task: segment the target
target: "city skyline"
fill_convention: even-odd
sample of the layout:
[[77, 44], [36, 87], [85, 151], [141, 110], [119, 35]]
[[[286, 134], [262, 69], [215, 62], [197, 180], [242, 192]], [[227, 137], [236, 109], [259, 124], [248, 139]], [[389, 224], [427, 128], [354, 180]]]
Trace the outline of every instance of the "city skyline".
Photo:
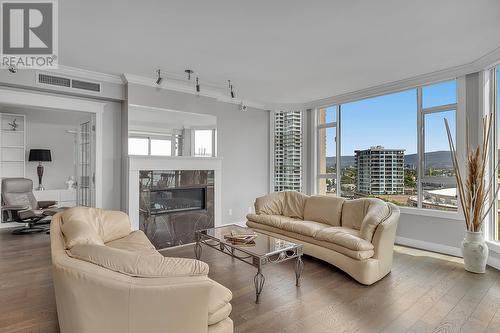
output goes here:
[[[342, 104], [341, 121], [341, 156], [353, 156], [355, 150], [368, 149], [373, 146], [381, 145], [388, 149], [404, 149], [406, 154], [417, 154], [417, 103], [416, 88], [400, 92], [348, 103]], [[456, 127], [454, 111], [426, 115], [426, 152], [449, 150], [444, 124], [444, 118], [448, 118], [451, 128]], [[423, 107], [429, 107], [439, 105], [456, 103], [456, 81], [452, 80], [423, 88]], [[328, 157], [336, 156], [335, 147], [335, 130], [331, 129], [326, 135], [327, 142], [326, 153]], [[326, 122], [331, 122], [335, 121], [334, 107], [329, 107]]]

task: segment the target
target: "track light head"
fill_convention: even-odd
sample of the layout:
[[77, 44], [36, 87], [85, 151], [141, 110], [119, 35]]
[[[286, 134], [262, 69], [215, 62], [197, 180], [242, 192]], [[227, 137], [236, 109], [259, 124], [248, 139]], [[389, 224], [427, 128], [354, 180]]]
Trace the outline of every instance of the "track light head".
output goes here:
[[9, 72], [14, 74], [17, 73], [17, 69], [14, 65], [10, 65], [8, 68]]
[[190, 69], [186, 69], [185, 72], [185, 74], [186, 72], [188, 76], [188, 80], [191, 80], [191, 76], [194, 72], [194, 71]]
[[230, 94], [231, 98], [235, 98], [235, 94], [233, 89], [233, 85], [231, 84], [231, 80], [228, 80], [228, 85], [230, 90]]
[[239, 105], [239, 110], [245, 112], [247, 111], [247, 105], [244, 104], [242, 100]]
[[157, 71], [157, 78], [155, 82], [158, 85], [160, 85], [163, 79], [161, 76], [161, 71], [159, 68]]
[[200, 88], [199, 79], [200, 78], [196, 77], [196, 92], [199, 93], [200, 93]]

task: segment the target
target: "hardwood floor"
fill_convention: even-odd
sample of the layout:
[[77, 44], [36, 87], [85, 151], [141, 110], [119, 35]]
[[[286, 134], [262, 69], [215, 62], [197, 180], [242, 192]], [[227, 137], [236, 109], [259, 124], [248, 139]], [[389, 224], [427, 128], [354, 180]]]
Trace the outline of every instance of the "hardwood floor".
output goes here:
[[[235, 324], [235, 332], [312, 332], [316, 333], [337, 332], [441, 332], [500, 332], [500, 272], [490, 267], [484, 276], [465, 272], [460, 259], [397, 246], [392, 274], [370, 287], [358, 284], [345, 274], [332, 266], [310, 257], [304, 257], [304, 269], [301, 288], [295, 288], [293, 262], [264, 267], [266, 281], [259, 305], [254, 304], [253, 267], [210, 249], [204, 247], [202, 259], [210, 264], [210, 277], [231, 289], [233, 293], [233, 311], [231, 316]], [[43, 234], [13, 236], [6, 230], [0, 230], [0, 332], [30, 332], [45, 333], [58, 332], [57, 320], [50, 265], [49, 235]], [[193, 257], [193, 246], [163, 251], [167, 256]]]

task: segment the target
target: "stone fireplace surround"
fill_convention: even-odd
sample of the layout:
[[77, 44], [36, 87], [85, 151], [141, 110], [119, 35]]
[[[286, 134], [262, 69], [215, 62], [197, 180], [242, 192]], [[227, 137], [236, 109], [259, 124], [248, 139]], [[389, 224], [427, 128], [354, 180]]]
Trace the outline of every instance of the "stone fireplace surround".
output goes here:
[[154, 245], [159, 249], [193, 243], [195, 239], [195, 231], [214, 227], [214, 170], [163, 170], [161, 171], [140, 171], [140, 228]]
[[223, 224], [221, 220], [221, 179], [222, 159], [215, 157], [168, 157], [146, 156], [129, 156], [127, 162], [128, 169], [127, 190], [127, 199], [126, 197], [127, 211], [131, 220], [133, 230], [138, 230], [140, 227], [140, 218], [139, 214], [140, 206], [140, 171], [161, 171], [170, 170], [174, 171], [191, 170], [202, 170], [213, 171], [214, 176], [213, 185], [213, 189], [214, 203], [213, 207], [214, 225], [217, 226]]

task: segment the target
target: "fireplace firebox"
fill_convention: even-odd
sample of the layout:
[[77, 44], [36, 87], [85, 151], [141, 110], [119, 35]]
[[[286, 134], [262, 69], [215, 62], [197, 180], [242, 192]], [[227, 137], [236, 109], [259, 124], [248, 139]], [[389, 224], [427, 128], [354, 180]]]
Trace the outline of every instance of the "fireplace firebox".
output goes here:
[[169, 213], [184, 212], [195, 210], [206, 210], [206, 196], [207, 186], [201, 187], [179, 188], [152, 190], [150, 195], [151, 205], [151, 214], [156, 215]]
[[140, 171], [140, 212], [139, 217], [141, 229], [158, 249], [194, 242], [194, 230], [214, 227], [214, 172], [210, 170], [182, 170], [160, 171]]

